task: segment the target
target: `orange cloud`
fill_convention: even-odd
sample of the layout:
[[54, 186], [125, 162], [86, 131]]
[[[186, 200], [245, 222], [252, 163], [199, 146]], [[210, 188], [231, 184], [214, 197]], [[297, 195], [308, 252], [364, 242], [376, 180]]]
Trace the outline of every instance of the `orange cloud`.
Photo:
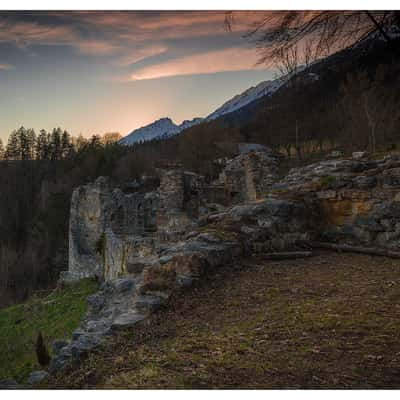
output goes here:
[[9, 70], [14, 68], [14, 66], [10, 64], [4, 63], [0, 63], [0, 70]]
[[[91, 55], [113, 55], [115, 65], [124, 66], [133, 64], [152, 56], [164, 53], [169, 49], [165, 46], [165, 40], [171, 39], [221, 35], [229, 35], [224, 29], [224, 11], [170, 11], [148, 12], [110, 11], [98, 12], [79, 11], [75, 12], [36, 12], [31, 14], [32, 20], [16, 20], [0, 17], [0, 42], [13, 42], [22, 47], [39, 44], [56, 45], [69, 45], [81, 53]], [[263, 15], [254, 11], [236, 11], [235, 17], [234, 31], [244, 32], [250, 29], [252, 22]], [[42, 19], [43, 15], [53, 17], [52, 23]], [[57, 18], [62, 19], [62, 24], [57, 25]]]
[[120, 49], [120, 46], [108, 41], [102, 40], [79, 40], [76, 45], [81, 53], [96, 55], [101, 55], [110, 54]]
[[165, 53], [168, 49], [168, 47], [163, 45], [154, 45], [152, 46], [146, 47], [138, 49], [132, 52], [132, 54], [122, 56], [118, 61], [118, 65], [124, 66], [131, 65], [150, 57]]
[[257, 68], [262, 69], [266, 68], [260, 65], [256, 65], [258, 58], [256, 51], [252, 49], [242, 48], [230, 48], [223, 50], [215, 51], [183, 57], [176, 59], [163, 62], [140, 69], [136, 71], [130, 76], [130, 81], [143, 80], [185, 75], [204, 74], [231, 71], [237, 71]]
[[63, 44], [76, 42], [79, 38], [75, 33], [71, 27], [63, 26], [49, 26], [33, 22], [17, 22], [11, 23], [5, 20], [0, 20], [0, 42], [15, 42], [20, 45], [27, 45], [32, 43], [39, 44]]

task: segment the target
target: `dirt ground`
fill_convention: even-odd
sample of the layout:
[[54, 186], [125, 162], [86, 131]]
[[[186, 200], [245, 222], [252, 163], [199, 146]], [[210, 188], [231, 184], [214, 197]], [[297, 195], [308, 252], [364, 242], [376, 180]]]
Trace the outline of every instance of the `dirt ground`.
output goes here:
[[400, 260], [361, 255], [324, 252], [311, 258], [281, 261], [269, 261], [258, 258], [239, 261], [236, 265], [221, 268], [192, 288], [175, 296], [167, 307], [151, 317], [145, 324], [122, 332], [86, 359], [79, 368], [54, 378], [42, 386], [50, 388], [225, 388], [292, 389], [299, 388], [339, 388], [343, 389], [368, 388], [400, 388]]

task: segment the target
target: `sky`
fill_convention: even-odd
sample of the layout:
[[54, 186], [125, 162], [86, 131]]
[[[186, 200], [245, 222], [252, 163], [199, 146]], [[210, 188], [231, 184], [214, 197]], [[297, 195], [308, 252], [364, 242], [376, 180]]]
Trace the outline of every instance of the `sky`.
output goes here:
[[224, 12], [208, 11], [179, 12], [175, 11], [107, 11], [101, 12], [85, 11], [67, 12], [51, 11], [10, 12], [0, 11], [0, 137], [4, 142], [12, 130], [22, 126], [48, 130], [58, 126], [75, 135], [82, 134], [86, 137], [107, 132], [119, 132], [124, 136], [133, 130], [163, 117], [170, 117], [176, 123], [196, 117], [204, 117], [235, 95], [260, 82], [274, 77], [274, 73], [263, 65], [257, 65], [257, 51], [244, 35], [260, 16], [255, 11], [236, 13], [232, 32], [228, 32], [224, 26]]

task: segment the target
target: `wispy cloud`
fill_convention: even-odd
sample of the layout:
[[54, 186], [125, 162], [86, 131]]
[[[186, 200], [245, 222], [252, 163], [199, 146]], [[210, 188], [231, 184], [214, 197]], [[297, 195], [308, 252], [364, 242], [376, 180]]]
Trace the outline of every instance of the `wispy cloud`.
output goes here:
[[254, 68], [263, 69], [263, 66], [257, 65], [257, 54], [253, 49], [243, 48], [231, 48], [222, 50], [187, 56], [163, 62], [136, 70], [130, 77], [131, 81], [139, 80], [154, 79], [174, 76], [203, 74], [207, 74], [221, 72], [247, 70]]
[[23, 21], [14, 21], [0, 18], [0, 42], [4, 42], [15, 43], [19, 46], [28, 46], [32, 44], [57, 44], [76, 43], [79, 37], [71, 26], [52, 26], [37, 22]]
[[79, 52], [90, 55], [108, 55], [113, 54], [120, 50], [121, 50], [121, 46], [112, 42], [104, 40], [88, 39], [90, 40], [79, 40], [76, 44], [77, 49], [78, 47]]
[[131, 54], [125, 54], [119, 58], [117, 64], [122, 66], [126, 66], [134, 64], [144, 60], [148, 58], [156, 56], [167, 52], [168, 47], [164, 45], [150, 45], [150, 46], [133, 50]]
[[[149, 42], [156, 43], [167, 39], [182, 38], [220, 34], [227, 34], [224, 30], [224, 12], [218, 11], [175, 12], [171, 11], [155, 12], [131, 12], [127, 11], [93, 12], [86, 11], [72, 12], [35, 12], [9, 13], [0, 11], [0, 42], [13, 42], [21, 46], [27, 46], [37, 44], [69, 45], [75, 47], [81, 52], [93, 55], [97, 52], [101, 54], [109, 54], [113, 51], [117, 52], [122, 47], [126, 49], [142, 47]], [[254, 12], [237, 12], [235, 26], [236, 31], [243, 31], [249, 28], [251, 22], [254, 18]]]
[[[127, 75], [127, 69], [142, 61], [150, 59], [147, 66], [137, 70], [131, 75], [130, 80], [152, 79], [169, 76], [210, 73], [251, 69], [256, 64], [257, 56], [253, 50], [242, 48], [226, 48], [232, 45], [232, 36], [224, 30], [224, 11], [208, 11], [118, 12], [91, 12], [87, 11], [67, 12], [32, 12], [10, 13], [0, 11], [0, 43], [14, 43], [18, 48], [27, 49], [36, 45], [54, 45], [69, 46], [79, 54], [90, 56], [109, 57], [106, 61], [116, 69], [115, 75]], [[245, 32], [257, 16], [255, 12], [236, 12], [235, 19], [236, 38], [240, 41], [240, 32]], [[216, 49], [205, 53], [205, 49]], [[4, 63], [0, 69], [7, 69]], [[190, 54], [182, 57], [183, 53]]]
[[9, 70], [14, 68], [14, 66], [10, 64], [6, 63], [0, 63], [0, 71], [3, 70]]

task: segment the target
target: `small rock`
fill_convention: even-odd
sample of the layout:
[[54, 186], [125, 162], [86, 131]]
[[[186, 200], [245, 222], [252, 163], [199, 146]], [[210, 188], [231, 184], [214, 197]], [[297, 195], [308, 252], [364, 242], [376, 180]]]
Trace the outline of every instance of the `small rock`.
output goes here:
[[0, 379], [0, 389], [4, 389], [8, 390], [13, 389], [20, 389], [21, 387], [14, 379], [6, 378], [4, 379]]
[[134, 286], [135, 282], [133, 279], [129, 278], [125, 278], [121, 279], [118, 279], [118, 280], [114, 282], [115, 289], [120, 293], [122, 293], [130, 291]]
[[139, 261], [135, 261], [137, 262], [128, 262], [126, 268], [128, 273], [133, 274], [137, 274], [141, 273], [146, 266], [147, 264], [143, 262]]
[[52, 344], [52, 349], [54, 354], [58, 354], [62, 348], [68, 345], [70, 343], [66, 340], [54, 340]]
[[354, 187], [362, 189], [366, 189], [371, 188], [376, 186], [377, 182], [377, 181], [376, 177], [372, 176], [359, 176], [353, 179], [353, 183]]
[[76, 330], [72, 333], [72, 339], [73, 341], [78, 340], [78, 338], [82, 335], [86, 333], [82, 330], [78, 329]]
[[87, 321], [86, 328], [89, 333], [96, 333], [106, 335], [108, 334], [110, 329], [109, 322], [106, 320], [100, 320], [96, 321], [96, 320]]
[[72, 357], [77, 358], [79, 358], [82, 354], [86, 354], [89, 351], [95, 347], [100, 343], [102, 336], [98, 334], [86, 333], [84, 334], [79, 336], [79, 338], [71, 344], [71, 351]]
[[128, 327], [132, 326], [146, 318], [145, 317], [145, 315], [139, 314], [135, 312], [128, 312], [123, 314], [122, 314], [115, 319], [112, 324], [112, 327], [116, 329], [121, 328]]
[[143, 314], [150, 313], [158, 309], [162, 304], [162, 299], [159, 297], [153, 296], [143, 295], [139, 297], [139, 298], [135, 303], [135, 307], [140, 314]]
[[358, 152], [353, 152], [352, 154], [352, 158], [355, 160], [360, 160], [367, 157], [368, 155], [369, 154], [365, 151], [356, 151]]
[[41, 370], [36, 370], [38, 371], [33, 371], [29, 376], [27, 382], [29, 385], [33, 385], [39, 383], [45, 379], [49, 376], [49, 373], [47, 371]]
[[100, 293], [96, 293], [92, 295], [87, 297], [87, 302], [91, 308], [95, 311], [98, 311], [104, 307], [106, 301], [104, 295]]
[[195, 278], [191, 276], [179, 275], [177, 277], [177, 282], [179, 286], [184, 287], [188, 287], [192, 286], [193, 282]]

